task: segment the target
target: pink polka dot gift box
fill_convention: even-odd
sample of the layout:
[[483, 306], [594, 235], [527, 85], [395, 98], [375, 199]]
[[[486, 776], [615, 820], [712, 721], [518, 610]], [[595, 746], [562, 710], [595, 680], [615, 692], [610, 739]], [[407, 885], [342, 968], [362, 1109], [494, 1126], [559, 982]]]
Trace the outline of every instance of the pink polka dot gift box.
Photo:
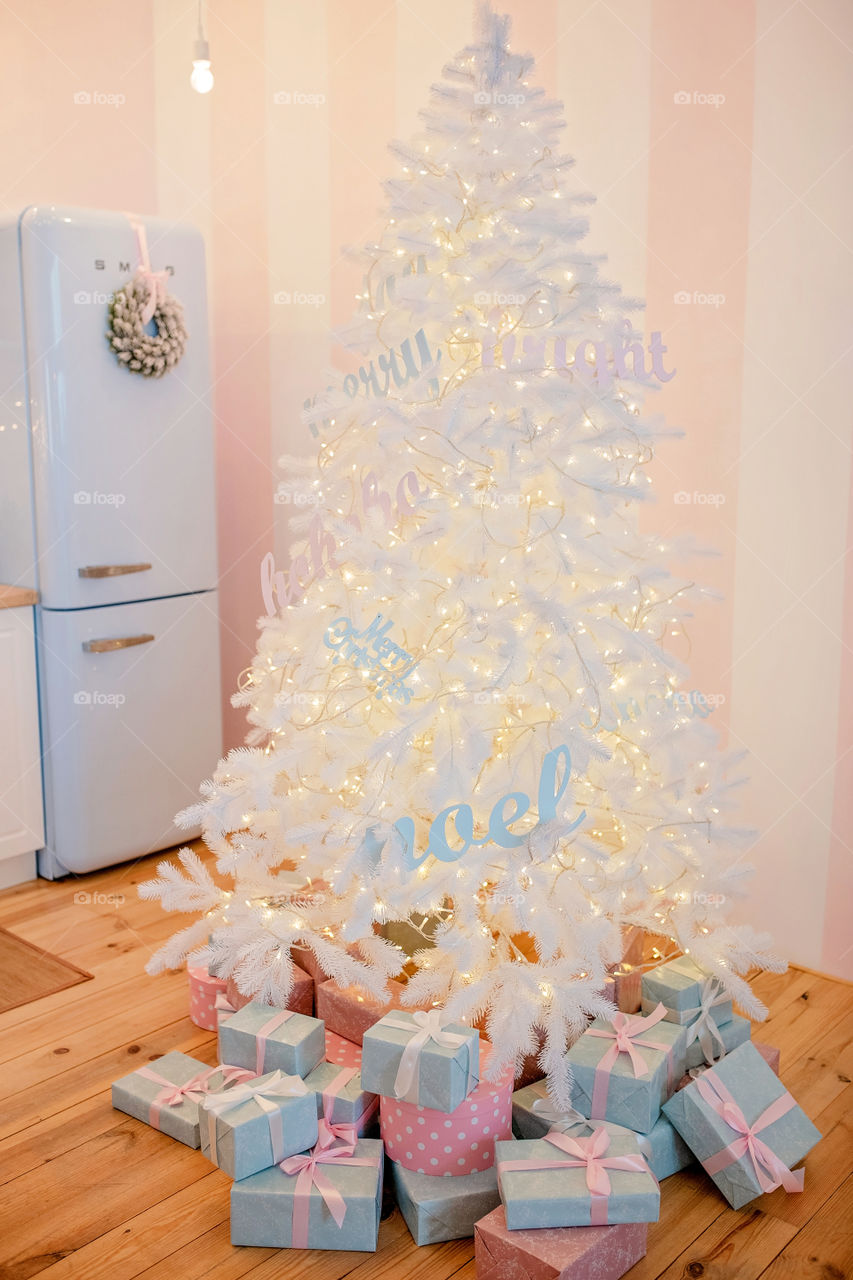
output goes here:
[[513, 1077], [510, 1071], [505, 1078], [495, 1083], [483, 1079], [451, 1115], [394, 1098], [382, 1097], [380, 1101], [380, 1130], [388, 1157], [413, 1172], [442, 1176], [457, 1176], [486, 1170], [494, 1166], [494, 1140], [510, 1138], [511, 1131]]
[[203, 1029], [214, 1032], [217, 1028], [216, 996], [225, 991], [226, 985], [225, 981], [210, 975], [207, 968], [203, 966], [190, 966], [188, 970], [190, 997], [190, 1018], [193, 1023]]

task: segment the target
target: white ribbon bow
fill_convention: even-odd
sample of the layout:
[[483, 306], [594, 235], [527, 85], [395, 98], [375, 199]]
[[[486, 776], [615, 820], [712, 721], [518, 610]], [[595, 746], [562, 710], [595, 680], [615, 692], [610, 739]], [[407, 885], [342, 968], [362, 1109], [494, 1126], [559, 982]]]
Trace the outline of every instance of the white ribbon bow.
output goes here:
[[565, 1132], [570, 1128], [578, 1124], [584, 1124], [589, 1125], [593, 1128], [589, 1119], [573, 1108], [563, 1111], [559, 1111], [554, 1107], [549, 1098], [543, 1096], [536, 1099], [532, 1105], [532, 1111], [552, 1129], [561, 1132]]
[[383, 1019], [383, 1025], [407, 1031], [414, 1034], [403, 1050], [394, 1084], [394, 1096], [405, 1101], [417, 1102], [418, 1071], [421, 1054], [431, 1039], [441, 1047], [454, 1049], [465, 1045], [467, 1052], [467, 1068], [468, 1074], [467, 1089], [469, 1093], [475, 1081], [470, 1038], [443, 1029], [443, 1024], [449, 1019], [443, 1010], [433, 1009], [428, 1011], [415, 1011], [412, 1015], [415, 1026], [408, 1022], [388, 1016]]
[[707, 1064], [711, 1065], [715, 1062], [714, 1043], [715, 1039], [721, 1048], [718, 1057], [725, 1056], [726, 1046], [712, 1011], [715, 1006], [725, 1004], [729, 998], [716, 981], [712, 978], [707, 978], [701, 988], [700, 1005], [683, 1011], [688, 1016], [699, 1015], [686, 1028], [688, 1033], [685, 1048], [698, 1039]]
[[310, 1092], [303, 1079], [295, 1075], [284, 1075], [277, 1069], [267, 1080], [259, 1084], [243, 1083], [223, 1092], [207, 1095], [202, 1105], [208, 1116], [208, 1129], [211, 1161], [218, 1166], [218, 1156], [216, 1126], [216, 1118], [232, 1108], [254, 1100], [267, 1116], [273, 1152], [273, 1163], [278, 1163], [285, 1158], [284, 1145], [283, 1118], [281, 1110], [272, 1099], [293, 1096], [302, 1096]]

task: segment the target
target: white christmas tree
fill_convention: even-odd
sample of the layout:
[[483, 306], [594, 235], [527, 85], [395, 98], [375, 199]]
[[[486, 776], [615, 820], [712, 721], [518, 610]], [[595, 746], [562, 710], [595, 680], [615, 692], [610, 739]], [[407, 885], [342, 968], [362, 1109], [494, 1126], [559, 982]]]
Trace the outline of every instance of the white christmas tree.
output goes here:
[[685, 550], [638, 531], [637, 504], [649, 497], [648, 468], [661, 427], [641, 411], [643, 392], [672, 376], [658, 334], [646, 346], [627, 315], [637, 308], [581, 249], [588, 197], [574, 188], [570, 159], [559, 151], [560, 107], [530, 83], [531, 60], [508, 51], [508, 20], [482, 9], [476, 39], [446, 69], [414, 142], [392, 147], [401, 171], [387, 186], [389, 217], [380, 241], [364, 250], [364, 288], [345, 342], [364, 362], [306, 408], [320, 451], [310, 465], [284, 458], [290, 498], [297, 504], [291, 565], [265, 582], [267, 605], [256, 656], [233, 702], [248, 708], [249, 746], [229, 753], [182, 821], [198, 824], [230, 888], [221, 888], [190, 850], [142, 889], [171, 909], [202, 914], [153, 958], [151, 972], [197, 954], [264, 999], [285, 1000], [292, 980], [291, 945], [307, 947], [340, 985], [357, 982], [379, 996], [406, 959], [382, 926], [405, 920], [425, 937], [411, 958], [405, 1001], [443, 1005], [454, 1019], [484, 1020], [494, 1047], [492, 1072], [538, 1047], [557, 1101], [566, 1101], [563, 1053], [592, 1015], [612, 1010], [602, 993], [626, 922], [669, 937], [722, 980], [748, 1014], [764, 1013], [741, 975], [756, 964], [778, 968], [761, 936], [727, 922], [725, 906], [741, 887], [744, 832], [726, 825], [734, 761], [720, 752], [703, 703], [684, 693], [687, 672], [667, 648], [682, 629], [696, 589], [662, 567]]

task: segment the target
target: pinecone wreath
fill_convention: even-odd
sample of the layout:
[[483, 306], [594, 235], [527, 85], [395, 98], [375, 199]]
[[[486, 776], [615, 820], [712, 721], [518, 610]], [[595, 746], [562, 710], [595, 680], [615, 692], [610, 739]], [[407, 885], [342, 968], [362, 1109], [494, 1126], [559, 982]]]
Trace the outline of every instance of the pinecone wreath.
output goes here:
[[[188, 336], [185, 324], [182, 304], [166, 291], [164, 280], [155, 279], [153, 274], [140, 272], [114, 294], [109, 310], [110, 325], [106, 337], [119, 362], [131, 371], [140, 373], [146, 377], [160, 377], [179, 362], [184, 353]], [[146, 329], [147, 322], [153, 318], [158, 332], [151, 335]]]

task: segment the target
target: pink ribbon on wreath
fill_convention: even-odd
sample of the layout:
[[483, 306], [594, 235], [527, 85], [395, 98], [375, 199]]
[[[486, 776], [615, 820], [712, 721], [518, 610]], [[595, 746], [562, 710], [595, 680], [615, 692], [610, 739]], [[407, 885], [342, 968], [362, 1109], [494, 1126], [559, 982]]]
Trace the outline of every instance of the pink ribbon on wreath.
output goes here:
[[611, 1191], [611, 1185], [607, 1170], [611, 1169], [642, 1173], [648, 1172], [648, 1166], [644, 1156], [638, 1153], [619, 1156], [605, 1156], [612, 1139], [605, 1129], [598, 1127], [590, 1137], [571, 1138], [562, 1133], [551, 1131], [543, 1138], [572, 1158], [561, 1160], [511, 1160], [497, 1162], [499, 1178], [504, 1172], [580, 1168], [585, 1170], [586, 1183], [590, 1194], [590, 1225], [608, 1225], [608, 1201]]
[[140, 314], [140, 318], [143, 325], [147, 324], [152, 318], [157, 307], [162, 305], [167, 295], [169, 274], [165, 269], [154, 273], [151, 267], [145, 225], [134, 213], [125, 213], [136, 238], [138, 266], [135, 274], [148, 288], [148, 298]]
[[358, 1068], [351, 1067], [342, 1069], [327, 1088], [322, 1092], [323, 1106], [323, 1119], [321, 1123], [334, 1139], [354, 1146], [358, 1139], [357, 1126], [361, 1123], [365, 1123], [375, 1114], [379, 1107], [379, 1099], [376, 1095], [360, 1114], [354, 1123], [338, 1123], [331, 1120], [335, 1100], [346, 1086], [359, 1072]]
[[591, 1118], [606, 1119], [606, 1106], [611, 1072], [621, 1053], [628, 1054], [635, 1078], [648, 1074], [649, 1066], [637, 1046], [664, 1051], [667, 1055], [668, 1085], [672, 1085], [672, 1045], [640, 1037], [649, 1029], [665, 1018], [667, 1010], [659, 1003], [655, 1010], [646, 1017], [630, 1016], [618, 1011], [612, 1018], [612, 1029], [589, 1028], [586, 1033], [591, 1036], [612, 1039], [614, 1043], [609, 1047], [595, 1070], [591, 1108]]
[[767, 1193], [781, 1186], [789, 1193], [802, 1192], [804, 1184], [804, 1170], [792, 1171], [758, 1135], [763, 1130], [797, 1105], [792, 1096], [787, 1092], [767, 1107], [753, 1124], [749, 1125], [742, 1111], [732, 1095], [713, 1069], [708, 1069], [694, 1083], [704, 1101], [739, 1136], [715, 1155], [700, 1162], [711, 1176], [748, 1154], [762, 1192]]
[[319, 1166], [340, 1166], [345, 1163], [350, 1166], [378, 1166], [378, 1158], [353, 1156], [353, 1147], [346, 1145], [333, 1145], [328, 1133], [324, 1134], [321, 1128], [321, 1135], [315, 1147], [309, 1152], [289, 1157], [277, 1165], [286, 1175], [297, 1177], [293, 1196], [291, 1244], [293, 1248], [308, 1248], [310, 1204], [312, 1188], [316, 1187], [339, 1229], [343, 1226], [347, 1207], [344, 1198]]
[[275, 1030], [294, 1015], [294, 1011], [290, 1010], [279, 1011], [262, 1025], [256, 1034], [256, 1075], [262, 1075], [264, 1071], [264, 1064], [267, 1039]]
[[150, 1104], [148, 1124], [152, 1127], [160, 1131], [160, 1114], [164, 1106], [178, 1106], [187, 1100], [199, 1102], [210, 1092], [209, 1082], [214, 1075], [222, 1073], [224, 1085], [234, 1082], [254, 1078], [251, 1071], [238, 1067], [217, 1065], [209, 1068], [195, 1076], [181, 1086], [171, 1082], [148, 1067], [139, 1068], [135, 1074], [162, 1086], [161, 1091]]

